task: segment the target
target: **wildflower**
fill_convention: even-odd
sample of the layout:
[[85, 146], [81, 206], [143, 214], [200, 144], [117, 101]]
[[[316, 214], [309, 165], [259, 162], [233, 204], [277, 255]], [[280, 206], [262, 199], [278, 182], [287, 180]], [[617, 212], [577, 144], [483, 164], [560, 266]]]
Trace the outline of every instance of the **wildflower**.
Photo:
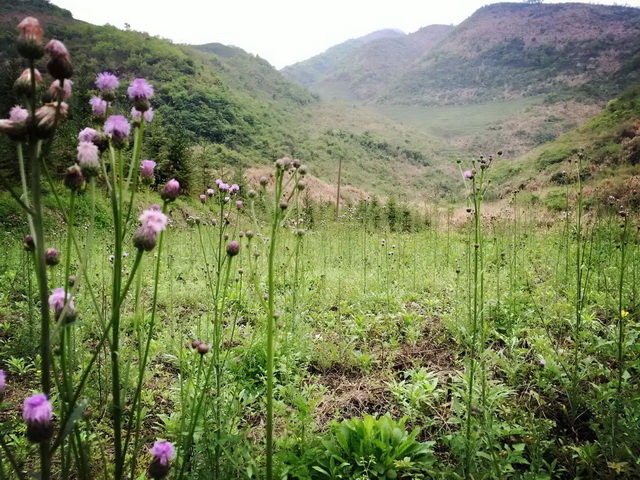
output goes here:
[[142, 213], [139, 218], [141, 225], [134, 236], [133, 241], [135, 247], [142, 251], [151, 251], [157, 243], [157, 237], [160, 232], [165, 230], [168, 219], [161, 211], [150, 208]]
[[88, 127], [87, 127], [80, 131], [80, 132], [78, 136], [78, 140], [81, 142], [93, 142], [97, 135], [97, 131], [95, 129]]
[[235, 256], [239, 253], [240, 249], [240, 243], [236, 241], [232, 241], [227, 244], [226, 249], [227, 255], [231, 257]]
[[101, 168], [99, 160], [99, 151], [97, 146], [93, 143], [89, 141], [81, 141], [77, 148], [77, 160], [83, 175], [88, 179], [98, 175]]
[[48, 266], [54, 266], [60, 263], [60, 253], [54, 248], [50, 248], [46, 250], [45, 255], [45, 261]]
[[202, 344], [202, 341], [197, 339], [194, 339], [193, 341], [192, 339], [191, 346], [194, 350], [195, 349], [201, 344]]
[[89, 102], [92, 108], [92, 114], [96, 117], [104, 117], [106, 114], [108, 105], [106, 101], [98, 97], [92, 97]]
[[232, 184], [230, 188], [229, 189], [229, 193], [232, 195], [238, 192], [240, 188], [239, 187], [237, 184]]
[[622, 310], [620, 314], [621, 317], [624, 318], [628, 317], [629, 313], [628, 311]]
[[201, 342], [196, 348], [197, 353], [201, 355], [204, 355], [210, 351], [210, 347], [208, 344]]
[[199, 197], [200, 200], [202, 204], [205, 204], [207, 196], [205, 194], [201, 194]]
[[49, 60], [47, 64], [47, 69], [51, 75], [53, 77], [61, 80], [70, 78], [73, 73], [73, 67], [71, 62], [69, 53], [63, 43], [57, 40], [52, 40], [45, 46], [45, 50], [49, 55]]
[[154, 110], [151, 108], [143, 112], [139, 111], [134, 106], [131, 110], [131, 115], [134, 120], [138, 122], [143, 118], [146, 123], [150, 123], [153, 120], [154, 116]]
[[227, 192], [230, 190], [230, 186], [226, 183], [222, 182], [221, 181], [218, 185], [219, 190], [223, 192]]
[[475, 172], [472, 170], [467, 170], [465, 171], [464, 171], [463, 175], [465, 179], [473, 179]]
[[121, 149], [127, 144], [130, 131], [130, 124], [123, 115], [111, 115], [106, 121], [104, 127], [104, 132], [110, 137], [111, 141], [115, 148]]
[[308, 172], [308, 168], [306, 165], [302, 165], [298, 168], [298, 172], [301, 176], [305, 176]]
[[149, 99], [153, 96], [154, 88], [145, 79], [137, 78], [130, 85], [128, 89], [128, 93], [133, 102], [135, 108], [142, 112], [149, 110], [150, 106]]
[[115, 100], [115, 90], [119, 87], [119, 82], [118, 78], [114, 74], [107, 72], [101, 72], [97, 77], [95, 83], [96, 87], [100, 90], [102, 98], [107, 101], [111, 101]]
[[[24, 95], [29, 96], [31, 93], [31, 69], [25, 69], [22, 73], [16, 80], [14, 84], [14, 89], [17, 95], [22, 96]], [[36, 87], [42, 83], [42, 77], [39, 71], [35, 68], [34, 73]]]
[[238, 210], [242, 209], [243, 207], [243, 202], [241, 200], [237, 200], [239, 201], [236, 201], [235, 205]]
[[57, 126], [60, 120], [66, 119], [68, 112], [68, 106], [64, 101], [58, 106], [57, 102], [53, 103], [48, 103], [37, 109], [35, 113], [36, 125], [36, 132], [40, 138], [47, 138], [52, 132], [53, 128]]
[[154, 179], [154, 170], [157, 164], [152, 160], [142, 160], [140, 167], [140, 174], [143, 179], [150, 181]]
[[81, 190], [84, 184], [84, 177], [81, 168], [77, 165], [73, 165], [67, 169], [66, 174], [64, 179], [64, 183], [66, 187], [73, 191], [77, 191]]
[[266, 186], [268, 184], [268, 180], [266, 176], [265, 178], [264, 176], [260, 178], [259, 182], [261, 186]]
[[4, 133], [13, 140], [18, 141], [22, 141], [26, 138], [27, 130], [28, 111], [18, 106], [14, 106], [10, 111], [9, 119], [0, 120], [0, 132]]
[[1, 368], [0, 371], [0, 399], [4, 393], [6, 381], [5, 383], [5, 374], [3, 370]]
[[37, 394], [25, 399], [23, 406], [23, 418], [27, 424], [27, 438], [33, 443], [40, 443], [49, 440], [53, 436], [52, 409], [51, 404], [44, 393]]
[[215, 193], [213, 189], [212, 188], [208, 188], [206, 191], [206, 193], [209, 197], [213, 197], [214, 193]]
[[179, 196], [180, 185], [178, 181], [174, 179], [170, 179], [166, 184], [162, 190], [160, 194], [161, 198], [166, 202], [170, 202], [175, 200]]
[[71, 96], [73, 83], [71, 80], [65, 80], [61, 88], [60, 84], [60, 80], [54, 80], [49, 88], [49, 93], [54, 100], [58, 100], [62, 90], [62, 99], [66, 101]]
[[54, 312], [56, 320], [58, 320], [65, 306], [65, 301], [67, 304], [67, 312], [66, 319], [69, 323], [75, 320], [76, 314], [74, 302], [70, 293], [65, 294], [65, 288], [55, 288], [49, 298], [49, 306]]
[[539, 362], [539, 363], [541, 367], [545, 367], [546, 365], [546, 360], [543, 358], [541, 358]]
[[165, 478], [168, 474], [170, 470], [170, 461], [174, 459], [175, 455], [175, 450], [173, 445], [169, 442], [155, 442], [153, 446], [150, 450], [152, 456], [152, 460], [149, 466], [148, 472], [150, 477], [155, 480], [159, 480]]
[[32, 17], [27, 17], [22, 20], [18, 26], [19, 34], [17, 45], [18, 52], [25, 58], [34, 60], [41, 58], [44, 54], [44, 48], [42, 44], [43, 31], [37, 19]]
[[30, 252], [34, 252], [35, 250], [35, 243], [33, 237], [30, 235], [26, 235], [23, 240], [23, 246], [24, 250]]

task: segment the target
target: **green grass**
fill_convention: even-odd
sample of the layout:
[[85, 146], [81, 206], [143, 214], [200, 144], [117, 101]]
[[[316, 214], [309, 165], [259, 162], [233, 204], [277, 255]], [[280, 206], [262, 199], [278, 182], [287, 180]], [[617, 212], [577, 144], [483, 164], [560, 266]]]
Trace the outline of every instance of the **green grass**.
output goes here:
[[520, 99], [495, 101], [477, 104], [445, 106], [397, 105], [380, 105], [370, 106], [374, 110], [398, 122], [403, 123], [416, 129], [443, 138], [450, 138], [478, 135], [487, 130], [491, 124], [502, 122], [512, 117], [523, 113], [526, 108], [541, 102], [541, 97], [525, 97]]

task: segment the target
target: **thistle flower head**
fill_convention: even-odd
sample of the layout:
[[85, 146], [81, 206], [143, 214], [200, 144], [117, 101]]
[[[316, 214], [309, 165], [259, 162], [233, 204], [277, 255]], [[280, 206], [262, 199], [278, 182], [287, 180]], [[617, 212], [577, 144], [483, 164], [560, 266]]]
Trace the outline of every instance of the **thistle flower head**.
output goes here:
[[229, 188], [229, 193], [232, 195], [238, 192], [240, 188], [237, 184], [232, 184]]
[[140, 111], [144, 112], [150, 109], [149, 99], [154, 95], [154, 88], [145, 79], [137, 78], [132, 82], [128, 88], [128, 93], [132, 101], [135, 108]]
[[50, 248], [46, 250], [45, 255], [45, 261], [48, 266], [54, 266], [60, 263], [60, 254], [58, 250], [54, 248]]
[[96, 87], [102, 92], [114, 92], [118, 88], [119, 84], [119, 80], [117, 76], [111, 73], [107, 72], [101, 72], [97, 77], [95, 83]]
[[134, 245], [140, 250], [145, 251], [149, 251], [153, 249], [157, 242], [157, 237], [160, 232], [166, 229], [168, 219], [161, 211], [151, 208], [150, 208], [142, 213], [139, 218], [141, 224], [133, 239]]
[[55, 288], [49, 298], [49, 305], [52, 310], [57, 314], [61, 313], [63, 309], [65, 304], [65, 299], [69, 305], [69, 310], [73, 310], [75, 308], [73, 300], [70, 293], [65, 294], [65, 288]]
[[44, 53], [44, 49], [42, 43], [43, 31], [37, 19], [33, 17], [27, 17], [18, 24], [19, 37], [17, 45], [19, 53], [24, 57], [30, 59], [38, 59], [42, 57]]
[[160, 194], [161, 198], [166, 202], [170, 202], [175, 200], [178, 197], [180, 189], [180, 185], [178, 181], [174, 179], [170, 179], [165, 185]]
[[27, 110], [17, 105], [11, 108], [9, 116], [9, 120], [19, 123], [25, 123], [28, 119], [29, 115]]
[[94, 129], [89, 127], [87, 127], [80, 131], [78, 138], [79, 142], [93, 142], [98, 132]]
[[202, 204], [204, 204], [206, 201], [207, 196], [205, 194], [201, 194], [200, 196], [199, 194], [199, 198]]
[[463, 175], [465, 179], [472, 179], [474, 176], [475, 172], [472, 170], [468, 170], [464, 171]]
[[226, 251], [228, 256], [232, 257], [237, 255], [238, 254], [240, 250], [240, 246], [239, 242], [238, 242], [234, 240], [234, 241], [229, 242], [226, 247]]
[[54, 127], [58, 125], [59, 121], [65, 119], [68, 113], [68, 105], [64, 102], [60, 103], [59, 109], [57, 102], [46, 104], [37, 109], [35, 113], [36, 123], [37, 128], [36, 132], [40, 138], [47, 138], [51, 133]]
[[243, 208], [243, 202], [241, 200], [237, 200], [235, 204], [237, 209], [239, 209], [239, 210]]
[[26, 398], [23, 404], [23, 419], [28, 422], [39, 422], [43, 423], [51, 421], [53, 412], [51, 404], [44, 393], [39, 394]]
[[148, 472], [151, 478], [155, 480], [163, 479], [168, 475], [170, 468], [169, 462], [175, 458], [175, 450], [173, 445], [169, 442], [155, 442], [150, 451], [151, 456], [152, 454], [152, 461], [149, 466]]
[[45, 50], [49, 55], [49, 60], [47, 64], [47, 69], [51, 75], [53, 77], [57, 79], [67, 79], [71, 77], [73, 73], [73, 67], [71, 63], [69, 52], [63, 43], [58, 40], [52, 40], [45, 46]]
[[79, 165], [73, 165], [68, 168], [65, 175], [64, 182], [65, 186], [71, 190], [76, 192], [81, 190], [84, 185], [84, 177], [81, 169]]
[[210, 197], [214, 196], [215, 192], [212, 188], [208, 188], [206, 191], [206, 194]]
[[[25, 69], [22, 73], [16, 80], [14, 84], [14, 89], [16, 93], [20, 96], [27, 95], [31, 94], [31, 69]], [[35, 68], [34, 73], [36, 87], [42, 83], [42, 76], [39, 71]]]
[[111, 139], [115, 148], [122, 148], [126, 145], [130, 131], [130, 124], [124, 116], [120, 115], [111, 115], [106, 121], [104, 127], [104, 131]]
[[70, 80], [65, 80], [61, 89], [60, 84], [60, 80], [54, 80], [49, 88], [49, 92], [52, 98], [56, 101], [58, 100], [61, 90], [62, 92], [62, 99], [66, 101], [71, 97], [72, 91], [73, 82]]
[[92, 97], [89, 102], [92, 108], [92, 114], [96, 117], [102, 117], [106, 115], [107, 107], [108, 106], [107, 102], [99, 97]]
[[154, 116], [154, 110], [151, 108], [143, 112], [140, 111], [133, 107], [130, 113], [133, 120], [138, 122], [143, 118], [146, 123], [150, 123], [153, 120]]
[[156, 162], [146, 159], [148, 160], [142, 160], [140, 167], [140, 174], [143, 179], [150, 180], [154, 179], [154, 170], [156, 166]]

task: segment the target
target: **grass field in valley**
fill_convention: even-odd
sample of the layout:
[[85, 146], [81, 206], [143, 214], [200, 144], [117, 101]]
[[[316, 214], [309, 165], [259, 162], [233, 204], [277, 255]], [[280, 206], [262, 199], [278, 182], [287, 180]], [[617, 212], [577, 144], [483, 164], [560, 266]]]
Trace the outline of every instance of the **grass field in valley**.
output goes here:
[[[364, 205], [335, 221], [328, 210], [318, 207], [299, 214], [305, 221], [283, 227], [275, 254], [275, 469], [282, 478], [384, 478], [375, 468], [399, 472], [401, 478], [454, 478], [464, 470], [467, 448], [473, 448], [473, 472], [481, 478], [558, 478], [612, 470], [612, 459], [625, 459], [614, 466], [633, 477], [635, 466], [627, 456], [637, 448], [635, 412], [637, 353], [634, 346], [637, 254], [635, 229], [611, 209], [586, 213], [580, 244], [575, 237], [575, 219], [547, 218], [516, 202], [481, 222], [483, 279], [475, 271], [474, 215], [444, 207], [428, 209], [409, 232], [391, 231], [383, 210]], [[156, 313], [152, 313], [155, 254], [146, 255], [121, 320], [122, 383], [126, 399], [134, 392], [149, 323], [155, 321], [142, 387], [140, 438], [136, 446], [144, 455], [127, 457], [134, 479], [146, 470], [146, 444], [157, 437], [172, 440], [180, 452], [194, 414], [193, 405], [204, 388], [203, 409], [195, 425], [186, 478], [208, 478], [216, 467], [220, 478], [259, 478], [264, 465], [266, 346], [263, 295], [267, 290], [269, 232], [266, 224], [253, 225], [247, 213], [234, 214], [224, 231], [241, 244], [240, 254], [232, 259], [228, 277], [217, 283], [215, 268], [221, 236], [219, 207], [203, 208], [181, 199], [167, 212], [173, 223], [166, 232], [161, 254]], [[17, 410], [24, 395], [36, 390], [41, 361], [34, 347], [38, 342], [35, 279], [18, 230], [5, 234], [1, 267], [3, 327], [0, 347], [7, 378], [3, 431], [12, 433], [4, 439], [18, 461], [28, 467], [33, 457]], [[93, 301], [106, 310], [113, 271], [113, 246], [107, 229], [97, 231], [86, 276], [74, 296], [78, 318], [69, 329], [67, 352], [74, 381], [91, 358], [103, 327]], [[83, 407], [92, 412], [77, 425], [93, 476], [110, 478], [112, 449], [109, 353], [103, 344], [83, 392]], [[413, 433], [403, 440], [424, 450], [413, 458], [391, 447], [400, 431], [384, 433], [382, 419], [366, 427], [338, 422], [365, 415], [389, 415]], [[618, 321], [625, 319], [623, 383], [617, 385]], [[198, 354], [190, 345], [196, 339], [212, 344], [218, 334], [219, 356]], [[582, 313], [576, 326], [577, 254], [582, 257]], [[51, 245], [64, 252], [64, 224], [52, 223]], [[224, 305], [218, 304], [220, 332], [216, 333], [214, 284], [226, 290]], [[476, 379], [471, 409], [467, 408], [469, 372], [474, 354]], [[133, 268], [135, 248], [126, 246], [122, 266], [125, 277]], [[50, 268], [50, 288], [64, 284], [64, 268]], [[205, 372], [214, 362], [220, 362], [219, 391]], [[619, 407], [617, 445], [612, 440], [612, 413]], [[625, 276], [621, 276], [621, 235], [626, 235]], [[619, 285], [622, 279], [622, 307], [629, 315], [619, 315]], [[465, 425], [471, 419], [471, 446], [467, 445]], [[251, 242], [239, 231], [255, 230]], [[484, 326], [476, 329], [474, 350], [473, 318]], [[71, 271], [77, 274], [78, 262], [73, 255]], [[373, 442], [390, 442], [385, 450]], [[153, 194], [140, 199], [152, 203]]]

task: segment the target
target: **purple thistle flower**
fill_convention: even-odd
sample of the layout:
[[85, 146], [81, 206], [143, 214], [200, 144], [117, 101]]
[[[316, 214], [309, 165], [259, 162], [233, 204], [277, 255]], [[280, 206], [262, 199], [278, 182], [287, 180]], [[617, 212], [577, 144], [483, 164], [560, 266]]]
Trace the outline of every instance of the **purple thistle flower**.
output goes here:
[[163, 465], [165, 465], [175, 457], [175, 450], [173, 445], [169, 442], [155, 442], [153, 446], [150, 450], [151, 455], [156, 459]]
[[238, 192], [240, 188], [237, 184], [233, 184], [229, 189], [229, 193], [233, 195], [234, 194]]
[[204, 204], [206, 201], [207, 196], [205, 194], [201, 194], [200, 196], [199, 194], [199, 198], [202, 204]]
[[65, 288], [55, 288], [49, 298], [49, 305], [51, 309], [55, 311], [56, 316], [60, 315], [65, 305], [65, 296], [68, 303], [68, 311], [72, 314], [75, 310], [75, 306], [72, 298], [70, 293], [65, 294]]
[[89, 102], [92, 108], [92, 112], [94, 116], [98, 117], [102, 117], [106, 115], [107, 107], [107, 102], [99, 97], [92, 97]]
[[27, 438], [34, 443], [39, 443], [50, 439], [53, 434], [53, 430], [52, 417], [53, 413], [51, 404], [45, 394], [43, 393], [26, 398], [23, 404], [23, 418], [27, 424]]
[[[49, 88], [49, 92], [52, 98], [57, 101], [60, 94], [60, 80], [54, 80]], [[63, 100], [67, 100], [71, 96], [73, 83], [72, 81], [67, 79], [64, 82], [62, 89]]]
[[150, 109], [150, 104], [149, 99], [153, 96], [154, 88], [145, 79], [137, 78], [130, 85], [128, 89], [128, 93], [133, 102], [134, 107], [141, 112], [145, 112]]
[[140, 167], [141, 169], [140, 174], [143, 179], [150, 180], [154, 179], [154, 170], [156, 166], [156, 162], [152, 160], [142, 160]]
[[5, 375], [4, 370], [0, 369], [0, 398], [3, 394], [5, 389], [6, 383]]
[[29, 115], [27, 110], [17, 105], [11, 108], [9, 116], [9, 120], [19, 123], [25, 123], [27, 120]]
[[59, 122], [67, 117], [68, 111], [68, 107], [67, 103], [63, 102], [60, 105], [59, 113], [57, 107], [57, 103], [48, 103], [38, 108], [35, 113], [35, 117], [37, 125], [37, 135], [41, 138], [46, 138], [50, 135], [52, 130]]
[[474, 171], [470, 170], [465, 170], [467, 171], [464, 171], [463, 175], [465, 179], [472, 179], [474, 176]]
[[157, 204], [152, 204], [149, 208], [149, 210], [160, 211], [162, 211], [162, 209], [161, 205]]
[[232, 257], [237, 255], [238, 254], [240, 250], [240, 246], [239, 242], [238, 242], [234, 240], [234, 241], [229, 242], [226, 247], [226, 251], [228, 256]]
[[43, 31], [37, 19], [33, 17], [27, 17], [22, 20], [18, 26], [19, 34], [17, 45], [19, 53], [26, 58], [33, 59], [37, 59], [41, 58], [44, 52], [42, 41]]
[[546, 360], [543, 358], [541, 358], [539, 363], [541, 364], [539, 365], [543, 367], [546, 366]]
[[52, 408], [51, 404], [44, 393], [37, 394], [25, 399], [23, 406], [23, 419], [28, 422], [50, 422], [52, 419]]
[[236, 201], [236, 205], [235, 203], [237, 209], [239, 209], [239, 210], [243, 208], [243, 202], [240, 200]]
[[219, 190], [224, 192], [229, 191], [230, 187], [227, 183], [221, 182], [218, 185]]
[[149, 123], [153, 120], [154, 116], [154, 112], [152, 108], [150, 108], [144, 112], [144, 113], [138, 110], [134, 107], [131, 110], [131, 117], [136, 121], [140, 121], [143, 116], [145, 121], [144, 122]]
[[154, 90], [153, 86], [148, 83], [145, 79], [140, 78], [136, 78], [130, 85], [128, 88], [128, 93], [131, 99], [135, 99], [140, 98], [149, 100], [153, 96]]
[[99, 150], [96, 145], [89, 141], [81, 141], [77, 148], [78, 155], [77, 153], [78, 164], [80, 167], [84, 176], [88, 178], [98, 175], [100, 171]]
[[104, 127], [104, 132], [110, 137], [116, 148], [120, 148], [124, 147], [128, 139], [130, 132], [130, 124], [123, 115], [111, 115], [106, 121]]
[[119, 82], [118, 78], [114, 74], [107, 72], [99, 73], [95, 82], [96, 87], [102, 92], [112, 92], [116, 90], [119, 86]]
[[155, 442], [150, 451], [152, 458], [148, 471], [150, 477], [155, 480], [163, 479], [168, 475], [170, 468], [169, 462], [175, 458], [175, 450], [173, 445], [169, 442]]
[[97, 132], [94, 128], [86, 127], [80, 132], [78, 136], [78, 140], [81, 142], [92, 142], [95, 138], [97, 134]]
[[165, 185], [160, 194], [161, 198], [166, 202], [170, 202], [175, 200], [179, 196], [180, 185], [178, 181], [174, 179], [170, 179]]
[[153, 206], [142, 213], [139, 218], [141, 225], [133, 238], [134, 246], [140, 250], [145, 251], [149, 251], [153, 249], [157, 242], [157, 237], [160, 232], [166, 229], [168, 219], [162, 212], [153, 208]]
[[47, 68], [52, 77], [56, 79], [67, 79], [71, 77], [73, 73], [73, 67], [71, 63], [69, 52], [63, 43], [58, 40], [52, 40], [45, 46], [45, 50], [49, 55], [49, 60], [47, 64]]
[[215, 193], [214, 189], [210, 188], [209, 187], [206, 191], [206, 194], [210, 197], [212, 197]]

